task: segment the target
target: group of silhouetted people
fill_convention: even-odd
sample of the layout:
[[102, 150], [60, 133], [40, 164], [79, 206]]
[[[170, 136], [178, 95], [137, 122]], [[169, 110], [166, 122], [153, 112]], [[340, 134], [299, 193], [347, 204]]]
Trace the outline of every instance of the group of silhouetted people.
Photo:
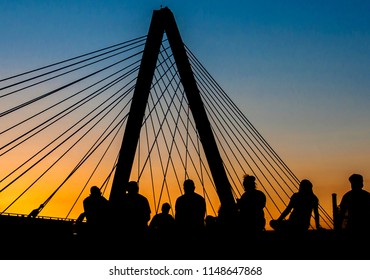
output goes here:
[[[334, 210], [334, 221], [336, 230], [343, 232], [346, 236], [353, 240], [361, 241], [368, 237], [370, 233], [370, 193], [363, 189], [364, 185], [363, 176], [359, 174], [352, 174], [348, 179], [350, 183], [351, 189], [344, 194], [339, 205]], [[317, 230], [321, 230], [319, 213], [318, 209], [319, 201], [317, 197], [313, 192], [313, 185], [309, 180], [305, 179], [300, 182], [298, 191], [291, 196], [289, 204], [277, 219], [270, 221], [271, 227], [277, 231], [296, 233], [301, 233], [307, 231], [310, 226], [311, 215], [314, 214], [315, 225]], [[288, 219], [285, 218], [289, 215]]]
[[[319, 202], [317, 197], [313, 192], [313, 185], [309, 180], [305, 179], [300, 182], [298, 192], [293, 193], [287, 206], [278, 218], [278, 219], [270, 221], [270, 226], [275, 230], [281, 232], [293, 232], [297, 233], [306, 231], [309, 229], [312, 211], [315, 217], [316, 227], [318, 229], [320, 228], [318, 208]], [[244, 234], [255, 235], [265, 230], [266, 221], [264, 213], [264, 209], [266, 205], [266, 197], [264, 193], [256, 188], [256, 177], [249, 175], [244, 176], [243, 185], [245, 191], [237, 202], [240, 230]], [[288, 219], [285, 218], [289, 215]]]
[[139, 184], [135, 181], [130, 181], [125, 187], [125, 192], [113, 203], [104, 198], [100, 189], [96, 186], [90, 187], [90, 195], [84, 199], [83, 204], [84, 211], [78, 219], [81, 222], [85, 217], [87, 229], [86, 235], [89, 240], [97, 240], [103, 237], [107, 237], [114, 242], [120, 241], [131, 246], [135, 244], [142, 244], [143, 247], [148, 242], [154, 242], [161, 246], [169, 245], [175, 236], [180, 235], [183, 240], [195, 241], [200, 239], [204, 235], [205, 227], [206, 204], [204, 198], [195, 192], [195, 183], [190, 179], [186, 179], [183, 184], [184, 193], [177, 198], [175, 206], [175, 216], [170, 215], [171, 205], [167, 202], [162, 204], [161, 213], [155, 214], [151, 220], [151, 210], [147, 198], [139, 193]]
[[[112, 206], [108, 200], [102, 196], [100, 189], [96, 186], [91, 187], [90, 194], [83, 202], [84, 212], [80, 219], [86, 217], [86, 223], [91, 238], [98, 238], [102, 235], [109, 234], [104, 236], [132, 245], [138, 243], [152, 242], [163, 248], [168, 248], [173, 245], [172, 241], [177, 238], [186, 246], [209, 239], [218, 238], [215, 234], [220, 228], [217, 216], [206, 215], [206, 203], [204, 197], [195, 192], [195, 184], [190, 178], [183, 182], [183, 194], [178, 197], [175, 204], [174, 215], [170, 213], [171, 205], [166, 202], [162, 204], [161, 212], [156, 214], [151, 218], [151, 210], [147, 198], [139, 193], [139, 187], [137, 181], [129, 181], [120, 200]], [[309, 230], [312, 213], [314, 218], [316, 229], [321, 229], [319, 214], [319, 200], [313, 191], [313, 185], [307, 178], [300, 181], [298, 191], [292, 194], [288, 204], [277, 219], [273, 219], [269, 223], [272, 228], [279, 233], [299, 235]], [[370, 233], [370, 193], [364, 190], [363, 177], [357, 173], [348, 177], [351, 184], [351, 190], [344, 194], [336, 214], [336, 221], [344, 231], [353, 237], [366, 236]], [[235, 227], [240, 235], [248, 237], [255, 237], [265, 230], [266, 224], [265, 212], [266, 202], [266, 196], [261, 190], [257, 189], [255, 176], [245, 175], [243, 181], [244, 192], [236, 202], [236, 216], [237, 226]]]

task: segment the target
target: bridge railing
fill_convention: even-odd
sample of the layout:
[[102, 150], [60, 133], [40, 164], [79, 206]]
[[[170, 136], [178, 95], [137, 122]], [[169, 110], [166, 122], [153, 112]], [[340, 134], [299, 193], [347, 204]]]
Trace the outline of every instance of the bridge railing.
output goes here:
[[[48, 216], [38, 216], [32, 219], [52, 220], [65, 221], [75, 222], [76, 221], [75, 219], [67, 218], [54, 217]], [[28, 215], [24, 214], [10, 213], [2, 213], [1, 216], [19, 217], [20, 218], [27, 218]]]

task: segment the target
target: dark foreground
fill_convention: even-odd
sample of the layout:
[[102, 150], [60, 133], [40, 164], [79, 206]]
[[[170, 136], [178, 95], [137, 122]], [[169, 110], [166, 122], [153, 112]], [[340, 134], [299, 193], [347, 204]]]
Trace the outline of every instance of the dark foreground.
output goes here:
[[198, 237], [192, 241], [188, 241], [183, 237], [175, 236], [163, 243], [153, 239], [141, 240], [119, 236], [115, 238], [110, 236], [89, 238], [87, 234], [81, 233], [81, 229], [77, 230], [73, 221], [38, 219], [24, 217], [6, 216], [0, 215], [0, 237], [2, 241], [1, 259], [14, 260], [121, 260], [127, 259], [138, 260], [165, 260], [169, 259], [176, 260], [188, 259], [193, 260], [249, 260], [349, 260], [370, 259], [370, 248], [369, 241], [356, 238], [352, 241], [343, 234], [332, 230], [310, 231], [303, 236], [288, 236], [272, 231], [267, 231], [257, 237], [249, 237], [240, 235], [228, 230], [208, 234], [200, 241]]

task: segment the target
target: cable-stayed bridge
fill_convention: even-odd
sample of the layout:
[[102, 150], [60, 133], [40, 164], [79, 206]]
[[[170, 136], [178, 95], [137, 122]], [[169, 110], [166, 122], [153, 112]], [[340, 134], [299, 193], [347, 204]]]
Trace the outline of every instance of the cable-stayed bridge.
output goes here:
[[[237, 200], [244, 191], [242, 185], [243, 174], [253, 174], [257, 180], [257, 187], [266, 194], [267, 202], [265, 213], [267, 222], [278, 217], [285, 208], [291, 195], [297, 191], [300, 180], [232, 100], [182, 40], [172, 13], [167, 7], [154, 12], [148, 34], [127, 41], [5, 78], [0, 79], [1, 116], [0, 129], [0, 153], [2, 165], [0, 172], [0, 209], [2, 216], [25, 216], [33, 219], [72, 222], [83, 212], [82, 203], [92, 185], [100, 187], [104, 196], [111, 201], [115, 199], [126, 182], [134, 180], [139, 182], [140, 192], [149, 199], [153, 217], [167, 201], [174, 208], [175, 200], [183, 193], [182, 184], [188, 178], [194, 180], [197, 192], [205, 198], [207, 205], [207, 215], [219, 216], [220, 210], [232, 211]], [[329, 230], [333, 229], [333, 216], [320, 206], [321, 225]]]

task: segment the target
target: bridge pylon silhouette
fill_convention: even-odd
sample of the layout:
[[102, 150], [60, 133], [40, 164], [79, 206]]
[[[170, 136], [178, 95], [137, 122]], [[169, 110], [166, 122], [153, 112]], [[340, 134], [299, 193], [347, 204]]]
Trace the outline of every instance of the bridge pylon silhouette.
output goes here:
[[182, 84], [186, 95], [188, 99], [189, 104], [203, 148], [215, 185], [220, 201], [220, 205], [219, 218], [229, 221], [236, 217], [236, 207], [234, 198], [231, 190], [231, 186], [224, 168], [222, 159], [217, 146], [197, 85], [182, 39], [173, 14], [169, 8], [166, 7], [159, 10], [154, 10], [144, 50], [134, 93], [123, 139], [115, 174], [109, 200], [114, 203], [120, 199], [118, 197], [122, 195], [125, 184], [129, 181], [141, 130], [148, 98], [164, 32], [166, 32], [167, 36], [179, 73]]
[[[87, 223], [71, 218], [81, 213], [83, 198], [88, 195], [88, 186], [99, 185], [105, 197], [108, 193], [110, 204], [119, 204], [128, 182], [134, 180], [144, 182], [141, 192], [146, 194], [151, 201], [152, 213], [157, 212], [162, 202], [168, 202], [173, 206], [176, 198], [182, 193], [181, 184], [185, 178], [195, 179], [207, 203], [207, 214], [226, 225], [228, 235], [207, 240], [207, 257], [226, 258], [244, 257], [275, 258], [290, 257], [288, 248], [304, 256], [291, 240], [267, 229], [254, 249], [246, 242], [242, 249], [230, 243], [231, 238], [243, 243], [246, 238], [232, 228], [237, 214], [236, 201], [244, 191], [242, 184], [243, 174], [255, 175], [257, 185], [267, 196], [265, 211], [266, 222], [277, 217], [286, 206], [291, 195], [298, 190], [299, 180], [212, 77], [182, 40], [173, 14], [168, 7], [154, 10], [147, 35], [43, 67], [0, 80], [0, 98], [5, 101], [0, 113], [1, 156], [3, 161], [14, 163], [3, 168], [0, 179], [1, 229], [0, 238], [14, 242], [16, 249], [7, 251], [14, 258], [18, 258], [17, 248], [27, 248], [26, 258], [34, 258], [37, 251], [55, 258], [60, 250], [70, 255], [81, 245], [84, 230], [77, 231], [78, 226], [85, 227]], [[313, 237], [305, 246], [316, 251], [324, 246], [330, 250], [337, 247], [336, 233], [332, 230], [333, 220], [319, 204], [322, 224], [328, 228], [327, 232], [310, 231]], [[120, 237], [104, 249], [107, 257], [122, 257], [116, 247], [125, 243]], [[58, 214], [40, 216], [41, 211]], [[18, 214], [9, 213], [8, 209], [18, 209]], [[335, 251], [325, 253], [329, 257], [335, 256]], [[83, 251], [79, 257], [92, 257]], [[225, 256], [220, 248], [228, 250], [229, 254]], [[57, 242], [57, 249], [49, 245]], [[281, 250], [288, 253], [280, 257]], [[92, 258], [102, 256], [100, 252]], [[167, 48], [173, 53], [168, 55]]]
[[[82, 211], [82, 199], [88, 195], [89, 185], [98, 185], [113, 205], [124, 191], [125, 185], [129, 180], [139, 181], [141, 193], [149, 198], [153, 212], [157, 213], [162, 203], [167, 202], [173, 206], [177, 197], [182, 194], [182, 182], [188, 178], [192, 179], [206, 200], [207, 214], [232, 220], [235, 213], [235, 202], [243, 193], [242, 177], [246, 174], [255, 175], [257, 185], [268, 197], [266, 204], [266, 219], [274, 219], [285, 208], [292, 193], [298, 190], [299, 180], [236, 105], [182, 40], [174, 16], [167, 7], [154, 11], [148, 33], [143, 36], [32, 70], [0, 79], [0, 97], [2, 101], [0, 111], [0, 154], [3, 162], [12, 162], [0, 171], [0, 198], [2, 213], [17, 213], [34, 217], [46, 216], [70, 218], [79, 216]], [[328, 228], [332, 228], [332, 219], [321, 206], [322, 218]]]

